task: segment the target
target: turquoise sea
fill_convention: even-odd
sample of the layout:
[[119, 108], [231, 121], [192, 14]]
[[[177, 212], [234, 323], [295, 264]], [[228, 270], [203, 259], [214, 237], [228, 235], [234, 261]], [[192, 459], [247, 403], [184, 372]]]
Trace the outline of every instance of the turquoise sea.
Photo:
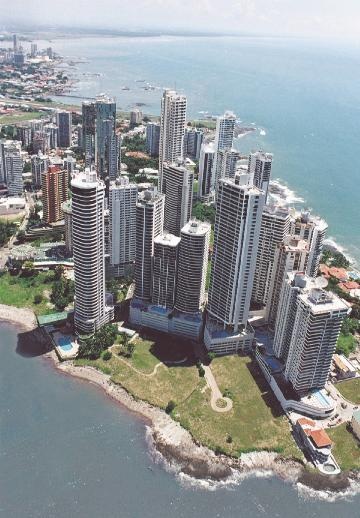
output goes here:
[[41, 357], [41, 350], [30, 345], [29, 337], [23, 333], [18, 341], [16, 328], [0, 322], [0, 518], [245, 518], [250, 516], [254, 518], [328, 518], [335, 515], [344, 518], [358, 518], [360, 514], [360, 496], [351, 496], [331, 502], [325, 494], [322, 500], [285, 482], [263, 474], [210, 490], [205, 481], [196, 483], [189, 479], [181, 481], [161, 465], [154, 463], [147, 444], [144, 423], [105, 396], [103, 392], [90, 384], [65, 376], [57, 371]]
[[[230, 108], [246, 124], [254, 123], [259, 131], [238, 141], [237, 145], [242, 151], [258, 148], [274, 153], [273, 178], [280, 178], [304, 200], [304, 204], [329, 222], [329, 236], [360, 264], [360, 161], [358, 155], [360, 136], [360, 55], [358, 46], [342, 45], [335, 42], [323, 43], [293, 39], [233, 37], [163, 37], [155, 38], [78, 38], [52, 41], [53, 48], [64, 56], [83, 58], [87, 61], [68, 69], [80, 79], [73, 94], [92, 97], [100, 92], [115, 96], [120, 108], [127, 110], [137, 103], [144, 103], [143, 112], [159, 114], [162, 87], [174, 87], [188, 95], [188, 115], [193, 118], [202, 117], [206, 111], [212, 116]], [[155, 90], [143, 90], [147, 83], [154, 86]], [[80, 103], [81, 99], [71, 99], [71, 103]], [[45, 47], [49, 42], [38, 42]]]

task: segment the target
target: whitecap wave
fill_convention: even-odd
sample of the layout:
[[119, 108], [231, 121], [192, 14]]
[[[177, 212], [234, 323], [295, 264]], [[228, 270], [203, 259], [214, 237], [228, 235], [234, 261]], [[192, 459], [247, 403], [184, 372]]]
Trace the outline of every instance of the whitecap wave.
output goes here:
[[360, 483], [354, 480], [350, 480], [350, 486], [346, 490], [334, 492], [335, 491], [317, 490], [309, 487], [299, 482], [296, 485], [299, 497], [306, 501], [315, 500], [325, 501], [331, 503], [341, 500], [347, 501], [351, 501], [356, 495], [360, 493]]
[[291, 189], [285, 184], [281, 183], [279, 179], [275, 179], [270, 182], [270, 186], [269, 195], [272, 200], [277, 204], [284, 206], [287, 206], [297, 204], [301, 204], [306, 203], [304, 199], [295, 193], [295, 191]]
[[262, 136], [266, 136], [266, 131], [264, 129], [260, 129], [260, 135]]

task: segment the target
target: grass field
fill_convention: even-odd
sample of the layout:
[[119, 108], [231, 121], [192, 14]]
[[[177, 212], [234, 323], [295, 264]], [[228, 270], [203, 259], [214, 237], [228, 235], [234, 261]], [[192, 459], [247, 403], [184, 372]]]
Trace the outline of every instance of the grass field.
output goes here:
[[349, 380], [336, 384], [337, 390], [348, 400], [356, 404], [360, 404], [360, 377], [355, 379]]
[[[45, 294], [51, 292], [53, 281], [54, 272], [41, 272], [32, 277], [28, 278], [17, 276], [12, 276], [7, 272], [0, 274], [0, 303], [3, 304], [19, 307], [26, 307], [31, 309], [38, 315], [50, 313], [54, 311]], [[34, 297], [39, 294], [43, 295], [43, 301], [39, 304], [34, 304]]]
[[356, 439], [352, 433], [346, 429], [346, 425], [344, 424], [335, 428], [326, 430], [328, 434], [334, 443], [333, 450], [332, 449], [335, 458], [343, 470], [360, 469], [360, 442], [356, 440]]
[[253, 359], [246, 357], [232, 356], [230, 357], [216, 358], [210, 365], [222, 393], [226, 390], [230, 393], [233, 400], [233, 408], [230, 412], [222, 414], [214, 412], [209, 405], [210, 394], [208, 390], [203, 394], [198, 388], [186, 402], [175, 410], [178, 418], [184, 427], [188, 429], [196, 439], [212, 448], [234, 455], [246, 451], [266, 449], [279, 452], [289, 457], [303, 458], [291, 435], [290, 425]]
[[[164, 338], [140, 340], [135, 341], [135, 351], [131, 359], [121, 359], [114, 353], [110, 361], [75, 360], [78, 365], [90, 364], [111, 375], [112, 381], [119, 384], [136, 397], [164, 409], [171, 399], [177, 404], [172, 416], [189, 430], [195, 439], [215, 450], [222, 451], [236, 456], [245, 451], [265, 449], [280, 452], [289, 457], [302, 458], [302, 454], [296, 445], [291, 435], [290, 426], [253, 360], [247, 357], [227, 357], [214, 359], [211, 366], [222, 393], [227, 388], [233, 399], [233, 409], [228, 413], [221, 414], [212, 410], [210, 404], [210, 391], [206, 387], [204, 379], [200, 378], [196, 367], [191, 345], [169, 337]], [[162, 365], [153, 370], [159, 362], [178, 361], [186, 357], [186, 362], [176, 365]]]
[[0, 124], [6, 125], [7, 124], [15, 124], [15, 123], [34, 119], [39, 118], [43, 115], [43, 116], [47, 115], [43, 112], [35, 111], [33, 112], [23, 112], [19, 113], [19, 112], [6, 115], [0, 115]]
[[[184, 364], [171, 366], [163, 365], [157, 368], [155, 375], [151, 375], [156, 365], [161, 362], [182, 360], [193, 353], [185, 343], [164, 339], [155, 342], [151, 340], [139, 340], [133, 342], [136, 347], [132, 358], [122, 358], [114, 354], [109, 361], [97, 360], [93, 361], [85, 360], [75, 360], [78, 365], [90, 364], [111, 375], [112, 381], [119, 384], [136, 397], [164, 409], [170, 400], [174, 400], [177, 404], [181, 404], [193, 391], [199, 384], [200, 380], [194, 359], [190, 357], [184, 368]], [[135, 369], [141, 373], [136, 372]]]

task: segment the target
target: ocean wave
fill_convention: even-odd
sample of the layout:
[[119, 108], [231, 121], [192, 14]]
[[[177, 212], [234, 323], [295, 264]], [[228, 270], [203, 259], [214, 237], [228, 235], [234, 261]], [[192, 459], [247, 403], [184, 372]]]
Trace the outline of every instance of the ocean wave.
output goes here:
[[[341, 245], [337, 242], [334, 240], [336, 239], [331, 236], [330, 236], [324, 240], [324, 245], [327, 245], [329, 248], [341, 253], [341, 254], [345, 256], [346, 258], [354, 268], [355, 271], [357, 271], [355, 267], [357, 266], [357, 262], [355, 258], [350, 254], [346, 247], [345, 247]], [[360, 273], [359, 271], [359, 275], [360, 277]]]
[[295, 191], [291, 189], [286, 185], [279, 180], [280, 179], [276, 179], [271, 181], [270, 182], [269, 196], [278, 204], [284, 206], [296, 204], [301, 204], [306, 203], [304, 199], [295, 193]]
[[336, 502], [340, 500], [345, 501], [351, 501], [354, 497], [360, 493], [360, 483], [351, 479], [349, 488], [343, 491], [339, 491], [335, 492], [322, 490], [316, 490], [305, 485], [299, 482], [296, 485], [297, 490], [299, 497], [306, 501], [317, 500], [332, 503]]
[[260, 135], [262, 136], [266, 136], [267, 133], [266, 132], [264, 129], [260, 129]]

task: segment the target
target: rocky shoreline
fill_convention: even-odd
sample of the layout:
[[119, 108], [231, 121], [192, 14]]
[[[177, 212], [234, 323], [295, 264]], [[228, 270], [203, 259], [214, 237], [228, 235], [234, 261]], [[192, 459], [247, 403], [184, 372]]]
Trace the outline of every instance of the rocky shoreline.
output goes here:
[[[318, 492], [333, 494], [346, 494], [360, 491], [360, 473], [344, 473], [331, 477], [322, 475], [314, 470], [308, 470], [302, 463], [291, 459], [287, 459], [276, 453], [263, 451], [242, 454], [240, 458], [234, 458], [224, 455], [217, 455], [211, 450], [195, 441], [189, 432], [162, 410], [134, 397], [123, 388], [110, 380], [110, 376], [105, 374], [90, 366], [75, 366], [72, 361], [60, 362], [54, 350], [42, 355], [60, 372], [89, 382], [104, 390], [107, 395], [127, 409], [141, 417], [148, 426], [148, 437], [154, 460], [163, 462], [176, 473], [186, 475], [194, 479], [225, 483], [238, 475], [249, 476], [264, 475], [275, 476], [289, 483], [302, 485]], [[27, 330], [27, 344], [31, 347], [31, 341], [44, 342], [44, 335], [38, 330], [35, 317], [31, 310], [14, 308], [0, 305], [0, 321], [5, 320]], [[46, 351], [45, 343], [41, 343], [43, 351]]]
[[315, 470], [309, 470], [299, 461], [285, 458], [274, 452], [261, 451], [242, 454], [240, 458], [234, 458], [224, 455], [218, 455], [206, 447], [194, 441], [191, 434], [162, 410], [143, 401], [136, 399], [120, 386], [111, 382], [109, 376], [89, 366], [75, 367], [72, 362], [60, 362], [53, 351], [48, 355], [52, 360], [56, 368], [61, 372], [90, 382], [100, 387], [114, 400], [131, 411], [141, 416], [149, 426], [149, 438], [150, 447], [154, 453], [154, 461], [159, 459], [170, 467], [175, 473], [187, 475], [195, 479], [217, 482], [230, 480], [236, 474], [248, 476], [255, 476], [261, 473], [274, 476], [294, 485], [298, 483], [317, 492], [325, 492], [346, 494], [349, 490], [354, 491], [354, 482], [360, 483], [360, 474], [354, 473], [343, 473], [331, 477], [323, 475]]

